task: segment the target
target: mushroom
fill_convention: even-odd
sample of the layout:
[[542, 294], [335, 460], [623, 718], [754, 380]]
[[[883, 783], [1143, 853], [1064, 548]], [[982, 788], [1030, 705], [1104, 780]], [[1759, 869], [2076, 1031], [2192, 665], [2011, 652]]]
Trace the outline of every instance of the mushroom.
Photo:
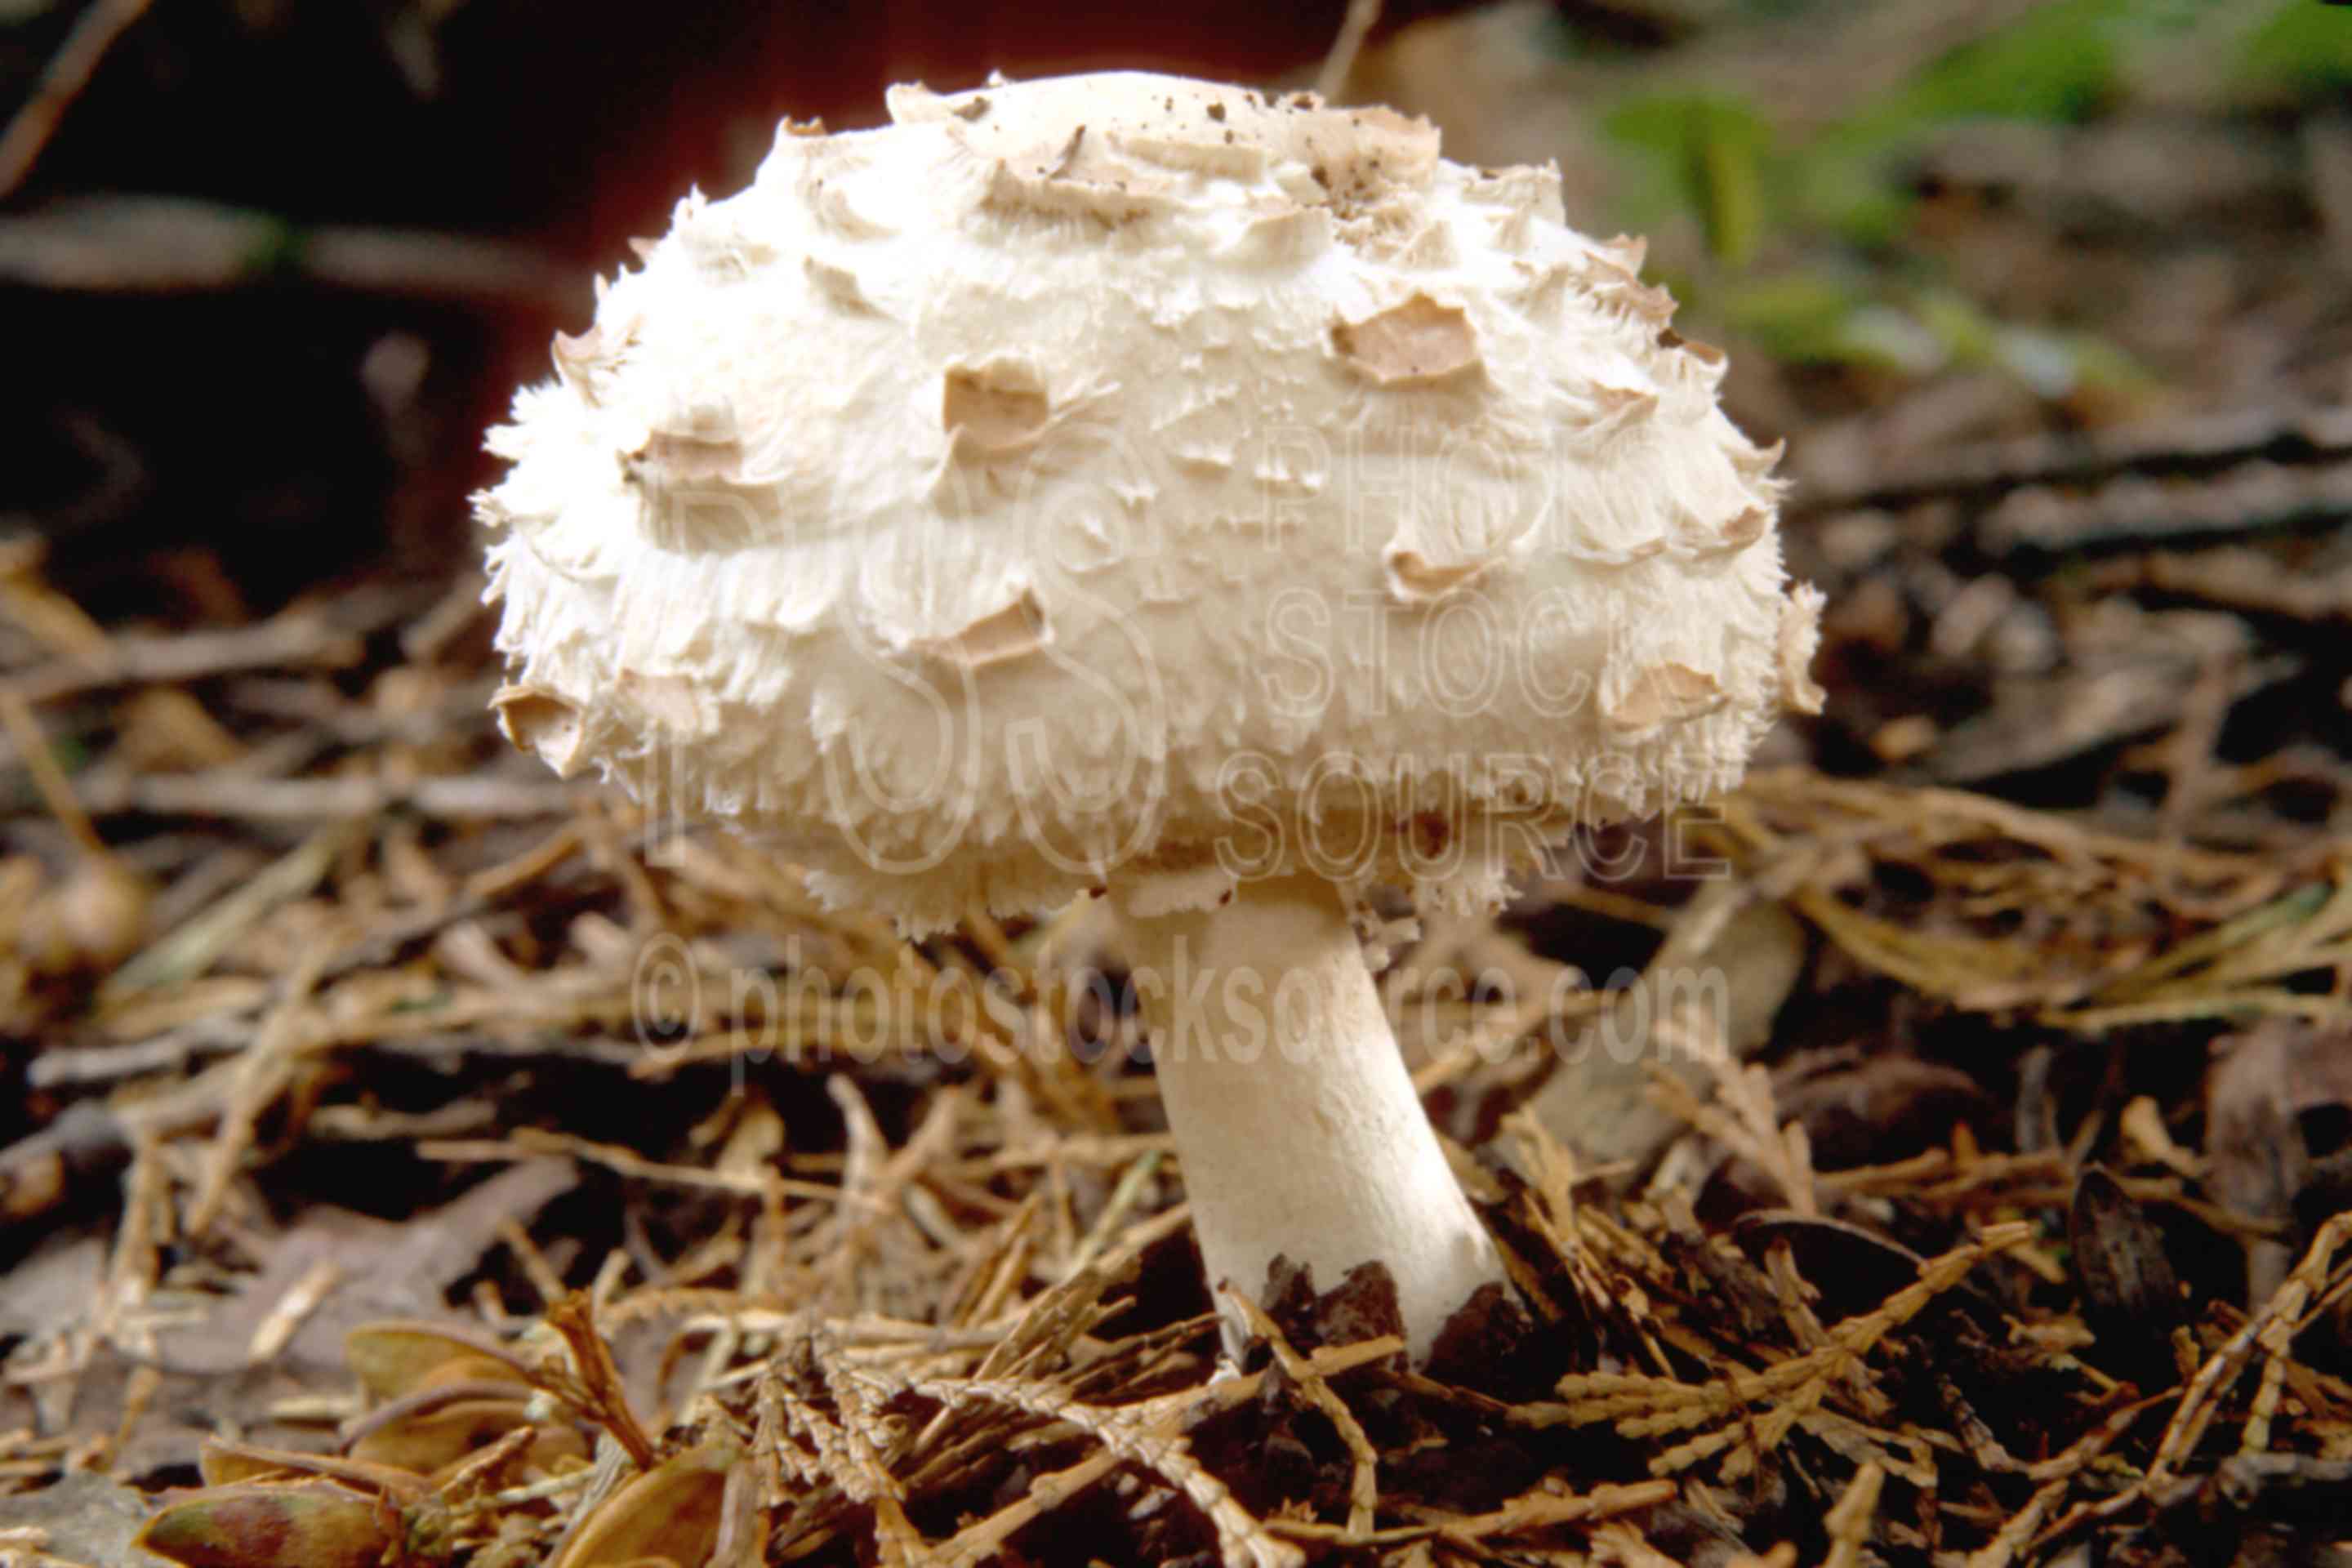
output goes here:
[[1808, 677], [1820, 596], [1783, 576], [1772, 465], [1717, 409], [1722, 355], [1665, 331], [1672, 301], [1640, 280], [1640, 243], [1591, 241], [1565, 226], [1557, 169], [1456, 166], [1425, 121], [1187, 79], [1125, 72], [888, 96], [891, 125], [843, 135], [788, 123], [748, 190], [722, 201], [689, 195], [640, 266], [602, 288], [593, 328], [555, 341], [555, 379], [524, 390], [490, 447], [512, 467], [478, 501], [512, 681], [495, 699], [507, 734], [566, 774], [584, 769], [746, 831], [802, 865], [819, 897], [883, 910], [919, 934], [971, 911], [1035, 912], [1099, 890], [1137, 986], [1208, 1270], [1254, 1291], [1281, 1255], [1330, 1286], [1359, 1264], [1385, 1265], [1416, 1352], [1500, 1265], [1415, 1097], [1350, 920], [1370, 886], [1402, 885], [1428, 907], [1480, 907], [1579, 825], [1646, 814], [1730, 787], [1779, 710], [1819, 704]]

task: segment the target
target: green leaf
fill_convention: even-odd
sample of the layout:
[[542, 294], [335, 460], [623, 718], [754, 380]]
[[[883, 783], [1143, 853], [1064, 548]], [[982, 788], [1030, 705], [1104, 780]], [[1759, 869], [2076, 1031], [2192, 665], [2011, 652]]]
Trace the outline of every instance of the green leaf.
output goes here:
[[2113, 92], [2118, 72], [2116, 28], [2135, 8], [2126, 0], [2062, 0], [2033, 12], [2010, 26], [1954, 49], [1919, 73], [1901, 96], [1909, 116], [1921, 120], [1990, 117], [2072, 122], [2089, 118]]
[[2259, 98], [2312, 99], [2339, 91], [2352, 84], [2352, 9], [2309, 0], [2288, 0], [2244, 39], [2235, 73], [2238, 87]]
[[1741, 284], [1725, 294], [1720, 302], [1721, 312], [1737, 331], [1756, 342], [1775, 357], [1793, 363], [1850, 363], [1855, 356], [1847, 329], [1851, 319], [1867, 300], [1848, 281], [1816, 273], [1792, 273]]
[[1636, 225], [1654, 220], [1665, 206], [1696, 211], [1703, 221], [1711, 252], [1736, 268], [1752, 258], [1767, 223], [1766, 171], [1773, 138], [1763, 116], [1748, 101], [1726, 97], [1677, 94], [1639, 98], [1623, 102], [1603, 119], [1602, 128], [1631, 165], [1636, 190], [1624, 216]]
[[2000, 118], [2069, 122], [2088, 118], [2112, 99], [2119, 78], [2119, 37], [2132, 26], [2143, 27], [2152, 19], [2151, 0], [2060, 0], [2004, 28], [1958, 46], [1825, 132], [1790, 159], [1786, 178], [1790, 208], [1799, 221], [1868, 247], [1893, 243], [1907, 226], [1916, 201], [1903, 181], [1903, 164], [1931, 142], [1939, 127], [1962, 119]]

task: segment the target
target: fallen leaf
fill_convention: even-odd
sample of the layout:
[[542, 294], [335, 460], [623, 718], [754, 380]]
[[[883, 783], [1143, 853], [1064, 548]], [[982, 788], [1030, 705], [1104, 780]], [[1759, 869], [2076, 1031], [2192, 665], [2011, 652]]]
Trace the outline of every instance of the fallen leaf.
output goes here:
[[551, 1568], [629, 1568], [651, 1561], [667, 1561], [682, 1568], [698, 1568], [712, 1555], [720, 1533], [729, 1472], [743, 1460], [740, 1452], [730, 1444], [711, 1442], [664, 1460], [631, 1481], [603, 1503]]
[[189, 1568], [380, 1568], [395, 1546], [392, 1516], [377, 1500], [324, 1480], [281, 1485], [236, 1485], [199, 1491], [164, 1508], [140, 1534], [138, 1545]]

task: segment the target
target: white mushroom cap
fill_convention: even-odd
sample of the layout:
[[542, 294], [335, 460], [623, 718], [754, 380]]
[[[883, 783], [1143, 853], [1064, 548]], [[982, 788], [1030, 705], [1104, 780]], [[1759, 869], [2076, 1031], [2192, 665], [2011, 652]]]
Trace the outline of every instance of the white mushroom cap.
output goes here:
[[1772, 464], [1717, 407], [1721, 356], [1664, 331], [1672, 302], [1638, 280], [1639, 243], [1591, 241], [1564, 226], [1556, 168], [1480, 171], [1444, 162], [1425, 121], [1183, 79], [1119, 72], [954, 94], [893, 89], [890, 127], [832, 136], [788, 126], [749, 190], [721, 202], [689, 195], [641, 267], [603, 289], [593, 329], [556, 343], [556, 380], [524, 391], [491, 445], [513, 468], [479, 502], [514, 681], [498, 699], [507, 733], [567, 774], [585, 767], [758, 832], [811, 869], [821, 892], [935, 928], [979, 905], [1013, 913], [1118, 879], [1175, 908], [1213, 901], [1237, 875], [1299, 869], [1475, 899], [1565, 829], [1724, 790], [1782, 707], [1809, 708], [1818, 596], [1783, 578]]

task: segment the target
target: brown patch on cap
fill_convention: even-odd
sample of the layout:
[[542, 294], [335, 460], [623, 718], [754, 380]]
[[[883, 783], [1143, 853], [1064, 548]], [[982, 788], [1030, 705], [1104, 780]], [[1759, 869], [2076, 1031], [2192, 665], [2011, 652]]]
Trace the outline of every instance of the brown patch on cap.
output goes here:
[[1687, 338], [1669, 328], [1664, 328], [1657, 334], [1657, 343], [1663, 348], [1680, 351], [1708, 366], [1719, 366], [1727, 363], [1727, 356], [1721, 349], [1699, 340]]
[[1677, 307], [1670, 291], [1662, 286], [1656, 287], [1634, 283], [1620, 286], [1606, 297], [1633, 315], [1662, 327], [1673, 318]]
[[575, 336], [558, 331], [553, 335], [551, 355], [560, 378], [568, 383], [577, 382], [587, 369], [604, 357], [596, 325], [593, 325], [584, 332]]
[[1385, 554], [1384, 563], [1391, 598], [1401, 605], [1416, 605], [1433, 603], [1475, 579], [1495, 563], [1493, 555], [1461, 563], [1434, 563], [1414, 549], [1392, 547]]
[[1621, 233], [1598, 247], [1616, 265], [1628, 274], [1637, 277], [1645, 261], [1648, 242], [1645, 237], [1634, 237]]
[[804, 271], [818, 294], [842, 309], [857, 314], [878, 315], [883, 314], [863, 292], [855, 276], [845, 268], [823, 261], [813, 255], [803, 258]]
[[1662, 724], [1696, 718], [1719, 707], [1725, 700], [1725, 692], [1713, 676], [1677, 662], [1669, 661], [1645, 668], [1634, 679], [1622, 697], [1605, 710], [1610, 726], [1622, 731], [1647, 731]]
[[[1000, 211], [1091, 216], [1109, 226], [1129, 223], [1191, 199], [1189, 183], [1164, 179], [1155, 169], [1226, 173], [1255, 179], [1271, 166], [1293, 162], [1319, 169], [1328, 203], [1349, 207], [1398, 186], [1425, 189], [1438, 166], [1439, 133], [1430, 123], [1383, 110], [1335, 110], [1312, 98], [1269, 101], [1263, 94], [1222, 84], [1115, 74], [1051, 79], [992, 93], [992, 110], [977, 120], [965, 118], [966, 97], [942, 97], [913, 86], [891, 89], [887, 98], [893, 121], [901, 124], [944, 121], [973, 158], [995, 168], [984, 204]], [[1068, 160], [1059, 158], [1073, 124], [1090, 127], [1083, 143]]]
[[1766, 447], [1748, 446], [1744, 453], [1736, 447], [1729, 457], [1734, 469], [1745, 479], [1751, 480], [1760, 480], [1769, 474], [1785, 455], [1786, 439], [1779, 439]]
[[1810, 678], [1809, 666], [1819, 641], [1819, 618], [1824, 596], [1812, 585], [1801, 584], [1795, 587], [1782, 610], [1776, 636], [1776, 658], [1782, 683], [1783, 700], [1791, 710], [1804, 714], [1821, 713], [1825, 699], [1824, 689]]
[[562, 777], [572, 777], [581, 767], [585, 728], [581, 712], [566, 700], [541, 689], [520, 685], [506, 685], [496, 690], [490, 702], [501, 731], [515, 748], [540, 757]]
[[987, 456], [1022, 448], [1032, 443], [1048, 424], [1052, 409], [1042, 378], [1034, 368], [1015, 361], [997, 361], [982, 366], [951, 366], [944, 379], [941, 416], [957, 457]]
[[1011, 603], [976, 620], [951, 636], [920, 644], [923, 653], [971, 671], [1021, 658], [1038, 651], [1052, 641], [1051, 626], [1032, 589], [1024, 587]]
[[731, 408], [721, 402], [695, 406], [671, 416], [635, 450], [620, 456], [625, 479], [639, 489], [645, 505], [639, 522], [647, 538], [663, 549], [689, 551], [742, 548], [758, 535], [761, 514], [772, 504], [764, 486], [746, 479], [747, 457]]
[[578, 391], [592, 406], [598, 403], [596, 377], [614, 368], [635, 336], [635, 322], [632, 320], [615, 331], [601, 319], [577, 336], [557, 332], [553, 338], [551, 356], [560, 381]]
[[723, 404], [708, 404], [688, 409], [661, 426], [650, 430], [645, 442], [624, 459], [631, 478], [642, 477], [648, 469], [660, 481], [692, 480], [735, 478], [742, 469], [744, 455], [731, 408]]
[[1382, 386], [1426, 385], [1480, 369], [1475, 332], [1465, 312], [1458, 307], [1443, 305], [1419, 292], [1403, 303], [1356, 323], [1338, 321], [1331, 328], [1332, 347], [1349, 367]]
[[1721, 555], [1737, 554], [1761, 540], [1771, 523], [1771, 514], [1763, 508], [1752, 507], [1744, 510], [1716, 530], [1697, 529], [1687, 538], [1685, 547], [1690, 556], [1702, 559]]
[[1656, 413], [1659, 404], [1659, 395], [1654, 390], [1596, 384], [1590, 388], [1587, 395], [1596, 409], [1594, 416], [1585, 422], [1588, 429], [1620, 429], [1649, 419]]
[[1596, 300], [1660, 329], [1665, 328], [1675, 312], [1676, 304], [1668, 289], [1642, 283], [1638, 275], [1643, 251], [1639, 242], [1614, 242], [1590, 254], [1572, 272]]
[[1110, 229], [1170, 209], [1177, 204], [1175, 184], [1166, 174], [1135, 163], [1123, 155], [1124, 140], [1111, 135], [1089, 136], [1081, 123], [1050, 153], [1040, 149], [995, 163], [982, 205], [996, 211], [1050, 216], [1086, 216]]

